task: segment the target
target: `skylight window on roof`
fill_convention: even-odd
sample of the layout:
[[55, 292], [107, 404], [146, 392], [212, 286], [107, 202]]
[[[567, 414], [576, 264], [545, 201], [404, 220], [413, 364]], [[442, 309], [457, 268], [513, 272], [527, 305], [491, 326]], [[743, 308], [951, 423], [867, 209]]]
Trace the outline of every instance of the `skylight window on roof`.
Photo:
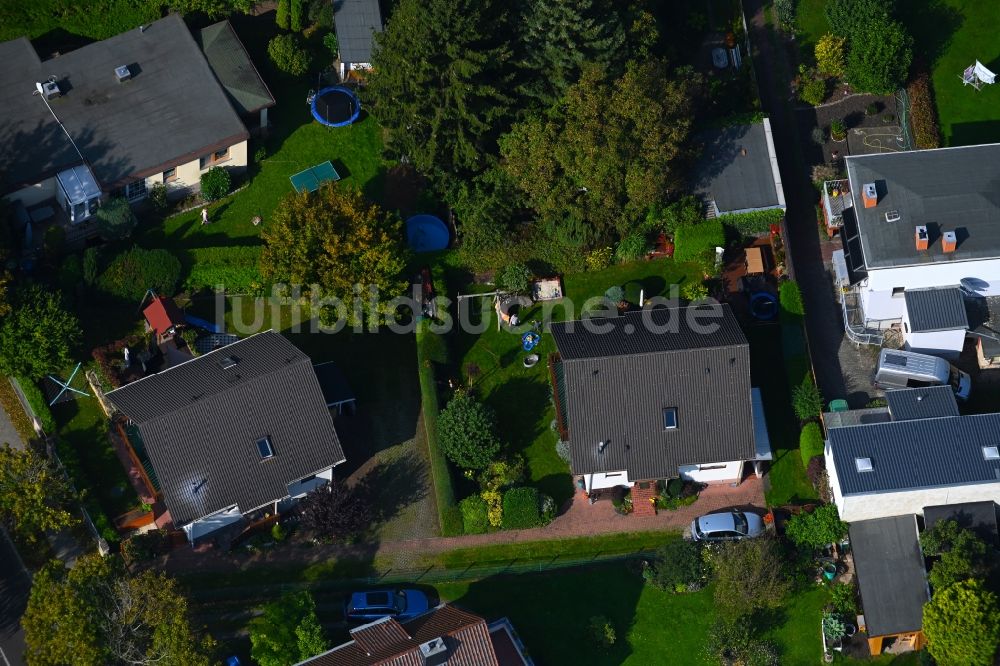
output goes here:
[[1000, 460], [1000, 447], [996, 446], [983, 446], [982, 448], [983, 456], [985, 460]]
[[265, 437], [256, 441], [257, 446], [260, 457], [263, 461], [264, 460], [274, 457], [274, 449], [269, 437]]
[[663, 415], [664, 429], [669, 430], [678, 428], [677, 409], [678, 408], [672, 407], [663, 409]]
[[873, 471], [873, 467], [871, 459], [867, 457], [859, 457], [855, 459], [856, 468], [858, 472], [869, 472]]

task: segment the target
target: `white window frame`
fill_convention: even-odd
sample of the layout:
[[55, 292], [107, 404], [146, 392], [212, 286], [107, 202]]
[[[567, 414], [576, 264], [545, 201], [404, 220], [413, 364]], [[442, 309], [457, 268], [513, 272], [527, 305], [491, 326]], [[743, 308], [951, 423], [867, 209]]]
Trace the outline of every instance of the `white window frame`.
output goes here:
[[145, 179], [138, 179], [125, 185], [123, 189], [124, 196], [131, 204], [142, 200], [146, 198], [148, 193]]

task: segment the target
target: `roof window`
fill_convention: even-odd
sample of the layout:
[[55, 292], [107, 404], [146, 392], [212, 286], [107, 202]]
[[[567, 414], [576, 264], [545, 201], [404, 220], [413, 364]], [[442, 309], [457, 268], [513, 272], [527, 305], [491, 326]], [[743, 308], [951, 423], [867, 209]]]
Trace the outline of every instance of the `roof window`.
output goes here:
[[678, 428], [677, 407], [663, 408], [663, 421], [665, 430], [670, 430]]
[[1000, 447], [996, 446], [983, 446], [982, 448], [983, 456], [985, 460], [1000, 460]]
[[869, 472], [873, 471], [873, 467], [872, 463], [871, 458], [865, 457], [856, 457], [855, 462], [856, 468], [858, 472]]
[[219, 365], [222, 369], [227, 370], [236, 367], [238, 360], [237, 358], [231, 355], [227, 355], [219, 360]]
[[256, 441], [258, 450], [261, 460], [265, 460], [274, 457], [274, 449], [269, 437], [265, 437]]

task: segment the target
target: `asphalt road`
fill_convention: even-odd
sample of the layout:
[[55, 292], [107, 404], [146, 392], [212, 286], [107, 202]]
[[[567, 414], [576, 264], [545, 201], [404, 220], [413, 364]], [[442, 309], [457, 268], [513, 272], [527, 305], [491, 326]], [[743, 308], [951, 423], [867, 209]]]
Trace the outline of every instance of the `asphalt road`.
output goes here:
[[30, 578], [13, 546], [4, 531], [0, 530], [0, 666], [26, 666], [23, 658], [24, 644], [23, 633], [20, 626], [20, 619], [25, 609], [31, 585]]

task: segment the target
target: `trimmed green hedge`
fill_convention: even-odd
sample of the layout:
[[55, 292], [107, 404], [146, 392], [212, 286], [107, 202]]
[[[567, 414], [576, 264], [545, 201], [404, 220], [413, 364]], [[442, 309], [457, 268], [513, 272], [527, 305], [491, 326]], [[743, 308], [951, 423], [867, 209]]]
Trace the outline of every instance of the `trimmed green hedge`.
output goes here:
[[722, 247], [725, 243], [725, 234], [722, 222], [718, 217], [692, 226], [681, 226], [675, 232], [675, 245], [674, 260], [679, 261], [703, 261], [708, 254], [714, 257], [715, 247]]
[[489, 527], [488, 512], [488, 506], [485, 500], [479, 495], [472, 495], [462, 500], [459, 504], [463, 520], [464, 534], [481, 534], [487, 532]]
[[800, 452], [804, 467], [807, 467], [811, 459], [817, 456], [822, 456], [824, 452], [824, 441], [820, 425], [814, 422], [805, 425], [801, 431], [799, 444], [800, 448]]
[[722, 215], [718, 218], [722, 221], [723, 225], [735, 231], [744, 237], [753, 236], [769, 232], [771, 225], [780, 223], [784, 216], [784, 211], [780, 209], [769, 209], [743, 213]]
[[503, 514], [502, 525], [504, 529], [526, 529], [536, 527], [541, 524], [539, 491], [533, 487], [518, 487], [507, 490], [503, 496]]
[[43, 393], [36, 383], [23, 377], [18, 377], [17, 383], [25, 397], [31, 409], [39, 421], [43, 430], [48, 434], [53, 434], [56, 429], [55, 421], [46, 399]]
[[188, 248], [185, 264], [189, 264], [188, 273], [183, 283], [186, 290], [197, 291], [202, 289], [215, 290], [221, 284], [227, 293], [236, 294], [256, 294], [260, 292], [263, 282], [259, 268], [259, 263], [262, 246], [234, 246], [230, 247]]
[[138, 301], [145, 296], [148, 289], [153, 289], [160, 295], [171, 296], [175, 293], [181, 270], [181, 262], [166, 249], [146, 250], [137, 246], [116, 256], [98, 280], [98, 287], [108, 294], [130, 301]]
[[782, 282], [779, 288], [779, 296], [781, 319], [783, 323], [797, 323], [801, 322], [804, 316], [804, 305], [800, 289], [797, 283], [791, 280], [787, 280]]
[[435, 375], [435, 356], [439, 356], [443, 347], [437, 347], [444, 341], [434, 340], [440, 337], [429, 329], [430, 323], [427, 319], [417, 323], [416, 333], [418, 372], [421, 391], [421, 403], [426, 434], [431, 470], [442, 536], [455, 536], [463, 533], [463, 518], [456, 501], [451, 475], [446, 457], [440, 447], [437, 438], [437, 421], [440, 410]]

